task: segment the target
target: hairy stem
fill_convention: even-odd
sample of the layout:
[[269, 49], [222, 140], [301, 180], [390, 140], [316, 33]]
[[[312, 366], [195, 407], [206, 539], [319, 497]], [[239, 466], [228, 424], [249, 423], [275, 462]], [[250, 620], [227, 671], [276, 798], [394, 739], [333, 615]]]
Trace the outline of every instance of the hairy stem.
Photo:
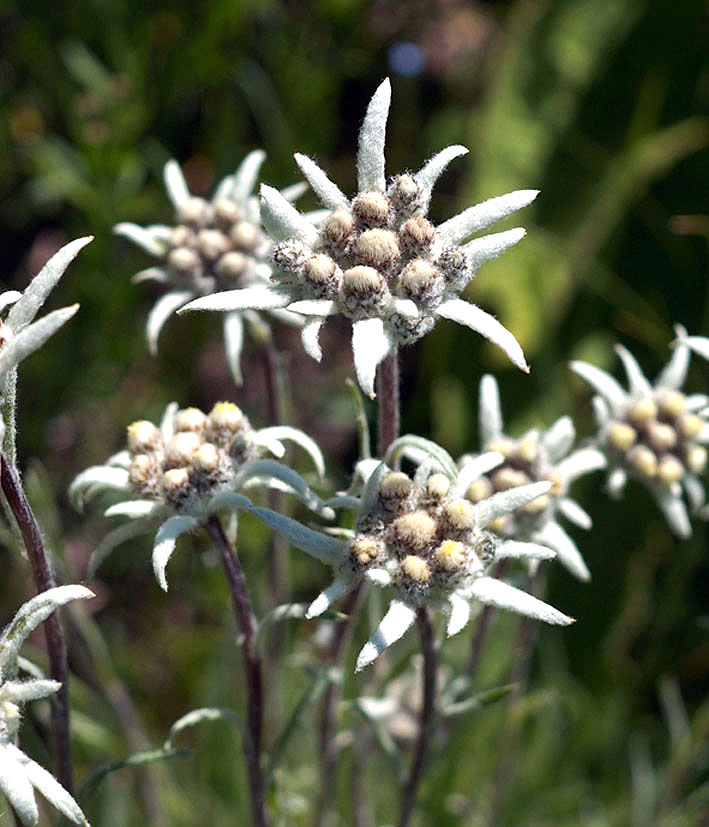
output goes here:
[[[73, 772], [69, 717], [67, 650], [58, 612], [54, 612], [43, 622], [50, 666], [50, 677], [62, 684], [51, 706], [51, 723], [57, 763], [57, 775], [61, 784], [71, 793], [73, 789]], [[27, 552], [38, 593], [54, 588], [57, 584], [39, 526], [27, 500], [17, 471], [7, 460], [4, 453], [0, 452], [0, 483], [6, 500], [18, 526]]]
[[248, 738], [244, 738], [244, 751], [250, 787], [252, 817], [255, 827], [268, 827], [265, 811], [265, 792], [261, 761], [261, 747], [263, 723], [263, 686], [260, 660], [255, 645], [257, 627], [256, 620], [247, 591], [245, 577], [237, 553], [228, 539], [221, 523], [215, 514], [208, 518], [206, 526], [212, 540], [219, 553], [231, 594], [235, 618], [240, 634], [239, 642], [241, 647], [246, 679]]
[[399, 370], [398, 350], [394, 350], [380, 363], [377, 380], [378, 402], [378, 414], [379, 456], [383, 458], [390, 444], [399, 436], [400, 422]]
[[425, 764], [434, 730], [434, 720], [437, 662], [437, 655], [431, 618], [427, 607], [423, 606], [417, 610], [416, 619], [419, 631], [424, 661], [422, 678], [423, 700], [419, 723], [419, 733], [409, 774], [402, 796], [399, 827], [407, 827], [415, 805], [417, 793], [424, 773]]

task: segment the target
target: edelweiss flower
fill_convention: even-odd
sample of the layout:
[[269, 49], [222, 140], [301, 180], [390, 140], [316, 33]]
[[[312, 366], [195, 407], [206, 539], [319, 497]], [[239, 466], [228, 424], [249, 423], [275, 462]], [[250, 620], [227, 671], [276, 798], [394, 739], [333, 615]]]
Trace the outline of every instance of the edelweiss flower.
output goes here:
[[77, 585], [67, 585], [47, 590], [25, 603], [0, 637], [0, 788], [23, 823], [33, 825], [38, 823], [39, 813], [34, 794], [35, 788], [69, 820], [77, 824], [89, 825], [76, 801], [51, 774], [15, 746], [21, 719], [21, 707], [24, 703], [49, 696], [58, 691], [62, 684], [56, 681], [36, 678], [17, 680], [19, 649], [29, 634], [57, 608], [73, 600], [90, 598], [94, 596], [90, 589]]
[[[232, 289], [268, 283], [270, 269], [267, 260], [272, 244], [261, 228], [258, 199], [252, 195], [265, 154], [262, 150], [255, 150], [246, 156], [234, 174], [222, 179], [210, 201], [191, 195], [179, 166], [173, 159], [167, 163], [164, 172], [165, 187], [176, 211], [176, 226], [155, 225], [143, 227], [127, 222], [119, 223], [113, 231], [126, 237], [160, 260], [160, 266], [148, 268], [135, 276], [133, 281], [154, 280], [169, 286], [170, 290], [156, 302], [147, 320], [146, 334], [150, 352], [156, 355], [159, 333], [170, 315], [195, 297]], [[226, 353], [230, 369], [237, 384], [242, 382], [240, 359], [243, 342], [243, 321], [247, 322], [262, 340], [266, 323], [253, 309], [227, 313], [223, 325]], [[301, 195], [305, 187], [299, 184], [284, 190], [282, 197], [291, 201]], [[303, 321], [294, 314], [275, 309], [274, 313], [282, 320], [298, 325]]]
[[194, 300], [182, 310], [235, 310], [287, 308], [307, 317], [301, 338], [308, 354], [320, 361], [319, 331], [328, 315], [343, 314], [353, 322], [352, 346], [359, 385], [372, 398], [377, 365], [395, 347], [416, 341], [432, 329], [437, 318], [446, 318], [471, 327], [502, 348], [517, 367], [528, 370], [522, 351], [514, 336], [492, 316], [458, 297], [482, 264], [518, 242], [526, 232], [520, 228], [475, 239], [460, 246], [469, 236], [533, 201], [539, 191], [525, 190], [494, 198], [470, 208], [436, 227], [426, 218], [433, 186], [450, 161], [468, 151], [462, 146], [450, 146], [435, 156], [417, 173], [395, 176], [387, 188], [384, 153], [385, 133], [392, 89], [386, 79], [373, 95], [360, 133], [357, 165], [358, 193], [350, 201], [310, 158], [296, 153], [296, 162], [325, 207], [332, 211], [318, 228], [273, 188], [261, 186], [262, 218], [267, 231], [277, 242], [272, 254], [274, 268], [271, 285], [223, 293]]
[[709, 442], [709, 425], [707, 421], [709, 397], [701, 394], [686, 396], [679, 391], [686, 377], [690, 358], [689, 348], [682, 339], [687, 332], [678, 327], [680, 339], [669, 362], [652, 385], [643, 374], [637, 362], [630, 352], [620, 345], [616, 345], [616, 351], [622, 360], [629, 386], [628, 393], [607, 373], [585, 362], [575, 361], [570, 366], [600, 394], [592, 400], [600, 431], [597, 437], [598, 446], [606, 455], [610, 469], [608, 484], [611, 494], [619, 495], [629, 476], [639, 480], [649, 488], [672, 530], [682, 538], [692, 535], [689, 518], [682, 496], [683, 488], [693, 513], [701, 508], [705, 499], [704, 487], [698, 476], [704, 472], [707, 462], [707, 449], [703, 446]]
[[[569, 486], [577, 477], [606, 466], [605, 456], [594, 447], [581, 448], [569, 454], [575, 438], [575, 428], [569, 416], [562, 416], [547, 430], [531, 429], [515, 440], [504, 434], [498, 387], [494, 377], [487, 375], [481, 379], [479, 421], [483, 451], [497, 451], [504, 457], [504, 462], [489, 473], [474, 480], [465, 493], [471, 501], [477, 502], [495, 493], [531, 483], [546, 480], [552, 484], [549, 491], [512, 512], [502, 516], [486, 527], [508, 539], [524, 540], [548, 546], [556, 552], [559, 560], [573, 575], [583, 580], [590, 580], [590, 573], [576, 545], [558, 522], [559, 514], [586, 530], [591, 527], [591, 518], [576, 502], [567, 496]], [[476, 458], [467, 455], [459, 462], [463, 468]]]
[[[418, 607], [428, 604], [442, 608], [448, 616], [447, 633], [452, 637], [470, 621], [470, 599], [556, 624], [569, 624], [573, 620], [542, 601], [489, 575], [494, 561], [504, 558], [550, 559], [555, 553], [548, 547], [531, 543], [504, 540], [486, 529], [491, 522], [550, 491], [550, 482], [537, 482], [501, 492], [474, 504], [463, 496], [472, 481], [503, 462], [503, 456], [492, 451], [468, 462], [460, 471], [447, 453], [429, 441], [410, 436], [394, 441], [385, 459], [391, 461], [408, 448], [430, 454], [431, 461], [421, 463], [413, 479], [381, 461], [369, 475], [361, 497], [344, 496], [328, 501], [330, 505], [343, 505], [357, 509], [355, 527], [346, 541], [319, 533], [268, 509], [252, 507], [251, 512], [290, 539], [293, 544], [335, 568], [335, 581], [313, 601], [306, 615], [316, 617], [361, 579], [393, 588], [396, 594], [378, 628], [358, 655], [357, 671], [371, 663], [383, 650], [403, 636], [414, 621]], [[375, 461], [360, 463], [360, 472], [365, 477]]]
[[127, 430], [127, 449], [111, 457], [105, 465], [91, 467], [77, 476], [70, 488], [70, 495], [78, 507], [106, 488], [126, 495], [126, 499], [108, 508], [104, 515], [128, 517], [134, 520], [113, 530], [93, 553], [90, 569], [91, 574], [116, 546], [153, 528], [155, 521], [163, 521], [155, 537], [152, 561], [156, 578], [163, 589], [167, 590], [165, 570], [180, 535], [195, 529], [221, 508], [250, 508], [249, 498], [235, 492], [239, 489], [261, 485], [286, 491], [299, 497], [307, 506], [328, 516], [334, 516], [296, 472], [273, 460], [259, 458], [266, 451], [280, 458], [286, 452], [281, 440], [291, 440], [305, 449], [313, 460], [319, 475], [324, 475], [324, 464], [320, 450], [311, 438], [295, 428], [280, 425], [255, 431], [240, 409], [231, 402], [218, 402], [208, 415], [196, 408], [178, 410], [175, 402], [167, 407], [160, 428], [145, 420], [132, 423]]

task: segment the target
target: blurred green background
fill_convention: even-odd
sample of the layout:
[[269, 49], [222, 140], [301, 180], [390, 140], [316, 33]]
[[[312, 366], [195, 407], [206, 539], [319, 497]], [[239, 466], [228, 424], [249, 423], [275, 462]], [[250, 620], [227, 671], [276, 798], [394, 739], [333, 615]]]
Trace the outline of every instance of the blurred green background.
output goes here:
[[[79, 300], [80, 315], [21, 367], [19, 457], [64, 581], [83, 579], [88, 555], [109, 528], [100, 516], [75, 515], [63, 494], [73, 475], [121, 447], [126, 424], [137, 418], [158, 418], [168, 400], [205, 406], [221, 398], [235, 398], [258, 427], [267, 424], [261, 365], [247, 341], [245, 388], [232, 388], [214, 319], [201, 314], [169, 320], [157, 360], [149, 357], [142, 334], [146, 316], [161, 289], [129, 282], [150, 260], [110, 232], [115, 222], [170, 223], [173, 215], [162, 185], [162, 166], [172, 156], [182, 163], [192, 191], [205, 194], [255, 146], [269, 152], [261, 179], [280, 187], [298, 180], [292, 152], [313, 154], [345, 192], [353, 191], [356, 133], [370, 95], [386, 74], [394, 84], [387, 153], [389, 173], [412, 168], [449, 143], [464, 143], [471, 153], [453, 164], [436, 189], [431, 214], [441, 220], [471, 203], [518, 188], [540, 188], [542, 196], [518, 218], [529, 235], [516, 249], [484, 267], [466, 295], [500, 317], [521, 342], [532, 365], [531, 376], [518, 375], [494, 349], [449, 323], [403, 354], [403, 430], [431, 436], [456, 455], [476, 448], [477, 385], [483, 372], [496, 372], [510, 433], [572, 413], [581, 437], [592, 431], [587, 388], [568, 373], [568, 360], [579, 357], [616, 371], [612, 343], [626, 343], [653, 377], [667, 359], [675, 321], [706, 336], [709, 163], [709, 17], [700, 0], [521, 0], [493, 3], [452, 0], [321, 0], [313, 3], [213, 0], [201, 4], [78, 0], [63, 4], [33, 0], [0, 4], [0, 204], [5, 286], [21, 289], [59, 245], [79, 235], [94, 234], [52, 298], [52, 308]], [[620, 504], [608, 500], [598, 475], [578, 485], [577, 496], [595, 519], [593, 532], [573, 532], [594, 575], [591, 584], [579, 584], [560, 568], [550, 569], [549, 601], [580, 620], [571, 630], [540, 629], [527, 694], [462, 718], [422, 788], [420, 825], [709, 825], [709, 565], [703, 525], [687, 543], [674, 540], [645, 491], [631, 485]], [[226, 587], [200, 538], [181, 541], [165, 598], [150, 572], [148, 540], [118, 549], [91, 585], [98, 591], [73, 661], [79, 676], [72, 684], [78, 774], [146, 745], [160, 745], [174, 719], [198, 705], [244, 706]], [[245, 824], [247, 811], [238, 730], [207, 724], [183, 738], [196, 751], [188, 757], [111, 774], [84, 807], [94, 824]], [[333, 323], [324, 333], [325, 359], [319, 367], [305, 356], [294, 331], [276, 330], [291, 375], [289, 421], [321, 440], [335, 485], [343, 486], [356, 453], [353, 408], [343, 380], [351, 373], [347, 327]], [[376, 747], [363, 764], [346, 745], [337, 801], [342, 825], [387, 824], [395, 819], [398, 782], [394, 768]], [[269, 742], [310, 683], [307, 662], [323, 657], [311, 623], [276, 627], [286, 664], [269, 681]], [[315, 719], [306, 716], [278, 772], [274, 803], [283, 824], [308, 824], [317, 782]], [[475, 689], [505, 683], [517, 643], [517, 618], [497, 616]], [[1, 549], [0, 621], [5, 622], [32, 590], [26, 566], [12, 548]], [[259, 612], [268, 607], [266, 535], [251, 523], [241, 551]], [[287, 572], [294, 600], [309, 600], [328, 578], [321, 566], [293, 553]], [[42, 706], [22, 730], [29, 749], [44, 761]], [[441, 658], [454, 670], [470, 644], [466, 634], [444, 645]], [[346, 682], [345, 700], [376, 690], [360, 675]], [[709, 366], [695, 359], [689, 388], [707, 389]], [[415, 644], [413, 634], [394, 657], [399, 669]], [[344, 724], [359, 722], [351, 703], [344, 704]], [[365, 616], [354, 639], [364, 640], [370, 619]]]

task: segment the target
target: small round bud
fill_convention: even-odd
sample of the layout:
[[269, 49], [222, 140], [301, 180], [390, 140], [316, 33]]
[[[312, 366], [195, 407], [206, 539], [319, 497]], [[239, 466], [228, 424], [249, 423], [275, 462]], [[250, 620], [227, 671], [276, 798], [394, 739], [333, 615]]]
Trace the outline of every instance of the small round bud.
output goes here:
[[449, 479], [445, 474], [439, 473], [434, 473], [426, 480], [426, 490], [429, 495], [437, 499], [440, 499], [447, 495], [450, 489], [451, 483]]
[[653, 399], [647, 397], [638, 400], [631, 404], [627, 411], [627, 418], [632, 422], [638, 425], [644, 424], [656, 418], [657, 414], [657, 405]]
[[427, 562], [420, 557], [413, 555], [408, 555], [401, 561], [400, 568], [402, 575], [418, 584], [427, 583], [430, 579], [431, 575], [430, 568]]
[[208, 203], [205, 199], [197, 197], [191, 197], [179, 208], [179, 218], [183, 222], [197, 226], [202, 226], [207, 223], [209, 217], [210, 207]]
[[343, 281], [345, 292], [357, 295], [370, 295], [382, 292], [385, 286], [385, 281], [379, 272], [374, 268], [360, 265], [351, 268], [345, 271], [343, 275]]
[[373, 537], [365, 535], [360, 535], [352, 539], [349, 545], [349, 552], [356, 563], [362, 566], [370, 565], [383, 551], [383, 543], [379, 540]]
[[707, 464], [707, 450], [703, 446], [697, 445], [691, 445], [686, 448], [685, 456], [686, 462], [689, 469], [693, 474], [702, 474], [706, 468]]
[[241, 252], [233, 250], [226, 253], [219, 258], [215, 266], [216, 273], [223, 279], [237, 279], [245, 272], [248, 266], [248, 258]]
[[202, 443], [201, 437], [196, 433], [192, 431], [183, 431], [175, 434], [167, 443], [165, 447], [165, 458], [166, 462], [173, 466], [179, 466], [188, 464]]
[[306, 278], [318, 286], [327, 284], [334, 277], [336, 269], [336, 265], [334, 260], [330, 256], [322, 254], [316, 254], [308, 259], [304, 266], [304, 273]]
[[167, 262], [170, 267], [179, 273], [184, 274], [192, 273], [200, 268], [200, 260], [196, 253], [191, 249], [187, 247], [179, 247], [172, 250], [168, 255]]
[[249, 251], [256, 247], [261, 239], [261, 233], [258, 227], [252, 223], [247, 221], [241, 221], [232, 227], [230, 234], [232, 243], [238, 248]]
[[368, 265], [380, 268], [389, 266], [399, 259], [400, 255], [399, 243], [395, 234], [389, 230], [378, 228], [363, 231], [359, 236], [355, 245], [355, 255]]
[[684, 468], [681, 462], [674, 456], [669, 454], [662, 457], [658, 463], [657, 474], [657, 479], [663, 484], [668, 486], [682, 479], [684, 475]]
[[432, 292], [436, 292], [436, 285], [439, 281], [441, 290], [443, 286], [442, 280], [430, 262], [424, 259], [418, 258], [410, 262], [400, 275], [400, 286], [407, 297], [414, 300], [419, 299]]
[[390, 189], [391, 197], [397, 212], [404, 215], [413, 213], [419, 204], [420, 194], [420, 188], [413, 176], [406, 174], [402, 174], [395, 179]]
[[523, 505], [523, 511], [528, 514], [533, 515], [539, 514], [545, 510], [550, 503], [550, 498], [546, 493]]
[[427, 220], [419, 215], [404, 222], [399, 231], [399, 237], [402, 248], [406, 250], [409, 255], [415, 255], [426, 252], [430, 246], [435, 236], [435, 227]]
[[354, 224], [354, 220], [352, 215], [348, 209], [338, 209], [325, 218], [321, 226], [321, 235], [324, 240], [336, 245], [343, 245], [352, 231]]
[[471, 530], [476, 526], [475, 506], [468, 499], [457, 498], [446, 503], [443, 509], [443, 513], [447, 521], [452, 528], [461, 531]]
[[464, 286], [473, 275], [469, 271], [467, 260], [462, 250], [458, 247], [448, 247], [442, 251], [436, 262], [437, 267], [448, 284]]
[[162, 483], [163, 489], [167, 495], [173, 494], [185, 489], [189, 486], [190, 478], [188, 469], [183, 467], [169, 469], [163, 474]]
[[228, 238], [218, 230], [210, 229], [202, 229], [197, 236], [197, 246], [202, 256], [209, 261], [214, 261], [229, 249], [230, 246]]
[[219, 456], [216, 446], [211, 443], [204, 443], [194, 453], [191, 460], [192, 465], [195, 470], [202, 473], [210, 473], [218, 468]]
[[237, 222], [242, 217], [242, 212], [239, 206], [233, 200], [226, 198], [220, 198], [213, 205], [215, 219], [225, 230], [233, 224]]
[[520, 440], [516, 447], [515, 455], [522, 462], [531, 464], [535, 462], [539, 455], [539, 447], [538, 440], [533, 436], [527, 436]]
[[516, 449], [516, 442], [510, 438], [504, 437], [500, 437], [493, 440], [487, 445], [486, 450], [490, 451], [494, 451], [502, 454], [505, 459], [509, 459], [514, 453]]
[[140, 488], [144, 487], [149, 484], [156, 471], [157, 464], [155, 459], [145, 454], [137, 454], [132, 460], [129, 471], [129, 478], [131, 483]]
[[397, 471], [390, 471], [382, 476], [379, 485], [379, 496], [384, 500], [400, 500], [406, 498], [412, 489], [412, 481], [405, 473]]
[[274, 265], [280, 270], [291, 275], [298, 275], [307, 258], [312, 254], [309, 247], [297, 240], [289, 240], [279, 243], [274, 247], [272, 255]]
[[437, 529], [437, 521], [424, 510], [409, 513], [397, 518], [392, 525], [395, 536], [403, 543], [419, 552], [432, 542], [435, 537]]
[[466, 497], [474, 503], [476, 503], [490, 496], [494, 490], [491, 481], [486, 477], [481, 477], [471, 483], [466, 492]]
[[244, 418], [241, 409], [233, 403], [229, 402], [219, 402], [214, 405], [209, 415], [209, 422], [212, 427], [216, 429], [223, 429], [236, 432], [243, 423]]
[[391, 209], [391, 205], [387, 196], [383, 193], [375, 191], [371, 191], [358, 194], [353, 201], [352, 208], [355, 219], [361, 224], [368, 226], [386, 226], [388, 222]]
[[496, 491], [503, 491], [523, 485], [527, 484], [531, 481], [526, 473], [508, 466], [505, 466], [493, 472], [491, 477], [493, 485]]
[[654, 478], [657, 472], [657, 468], [658, 464], [656, 455], [651, 449], [644, 445], [639, 444], [633, 447], [628, 454], [627, 459], [631, 466], [642, 475], [648, 478]]
[[460, 569], [466, 562], [468, 558], [468, 548], [461, 542], [448, 539], [441, 543], [436, 549], [433, 554], [433, 559], [437, 566], [448, 572], [452, 572]]
[[663, 393], [658, 400], [658, 406], [660, 414], [666, 418], [673, 419], [679, 415], [684, 410], [686, 403], [686, 398], [684, 394], [675, 390], [671, 390]]
[[205, 427], [207, 419], [206, 415], [200, 410], [194, 407], [190, 407], [178, 411], [174, 419], [174, 428], [176, 432], [189, 431], [200, 431]]
[[691, 440], [697, 437], [701, 431], [703, 426], [703, 420], [697, 415], [689, 412], [685, 412], [678, 415], [675, 425], [681, 436], [685, 439]]
[[195, 241], [195, 236], [193, 231], [188, 227], [183, 225], [179, 225], [172, 229], [170, 236], [169, 243], [172, 248], [184, 247], [192, 245]]
[[674, 428], [670, 424], [654, 421], [647, 425], [646, 433], [647, 443], [658, 452], [664, 452], [674, 447], [677, 442], [677, 434]]
[[129, 450], [135, 453], [142, 452], [156, 448], [161, 443], [162, 439], [160, 430], [151, 422], [144, 420], [140, 420], [134, 422], [127, 427], [127, 441]]
[[637, 433], [632, 426], [624, 422], [614, 422], [607, 428], [606, 437], [610, 445], [619, 451], [624, 452], [628, 451], [634, 444], [637, 438]]

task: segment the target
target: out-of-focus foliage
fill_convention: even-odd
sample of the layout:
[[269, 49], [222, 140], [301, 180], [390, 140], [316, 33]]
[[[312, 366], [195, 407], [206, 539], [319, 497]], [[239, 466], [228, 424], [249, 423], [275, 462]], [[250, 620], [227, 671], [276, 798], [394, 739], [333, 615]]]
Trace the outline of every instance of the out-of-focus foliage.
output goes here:
[[[22, 467], [43, 456], [25, 478], [66, 583], [82, 578], [89, 553], [106, 531], [106, 520], [76, 517], [62, 493], [72, 475], [122, 446], [124, 425], [137, 418], [154, 419], [171, 399], [204, 407], [221, 398], [235, 398], [258, 428], [268, 424], [260, 356], [252, 349], [243, 390], [233, 389], [212, 320], [195, 313], [166, 328], [158, 359], [149, 358], [141, 333], [155, 294], [129, 280], [147, 258], [110, 232], [119, 219], [151, 224], [172, 218], [161, 180], [163, 162], [173, 156], [183, 164], [192, 191], [206, 192], [254, 146], [267, 148], [263, 179], [280, 188], [298, 179], [292, 151], [314, 154], [346, 193], [354, 188], [352, 155], [361, 112], [380, 79], [391, 72], [394, 90], [387, 154], [389, 171], [413, 168], [448, 143], [466, 143], [472, 151], [444, 176], [431, 208], [436, 219], [450, 217], [467, 203], [517, 188], [538, 187], [543, 193], [523, 218], [529, 236], [511, 253], [486, 265], [469, 289], [471, 299], [497, 314], [522, 342], [532, 364], [532, 376], [515, 375], [487, 345], [445, 323], [418, 346], [404, 352], [403, 429], [429, 435], [457, 455], [476, 445], [477, 386], [483, 371], [496, 371], [511, 434], [572, 412], [581, 434], [590, 432], [587, 392], [566, 370], [569, 358], [582, 358], [613, 370], [612, 342], [623, 340], [652, 375], [666, 362], [674, 321], [706, 336], [709, 214], [709, 64], [706, 57], [707, 9], [699, 0], [509, 0], [496, 4], [454, 0], [323, 0], [307, 4], [222, 0], [201, 3], [14, 1], [0, 8], [0, 200], [5, 286], [21, 289], [60, 243], [83, 234], [96, 235], [58, 288], [54, 308], [79, 300], [81, 312], [44, 350], [24, 362], [20, 379], [19, 455]], [[631, 487], [622, 503], [610, 502], [593, 477], [580, 483], [576, 497], [594, 517], [594, 530], [576, 538], [594, 575], [591, 584], [576, 583], [563, 570], [550, 570], [549, 600], [580, 619], [570, 631], [540, 630], [528, 691], [459, 716], [436, 745], [432, 773], [422, 789], [420, 824], [701, 826], [709, 806], [707, 760], [709, 667], [706, 534], [700, 524], [691, 542], [676, 543], [642, 490]], [[174, 563], [172, 592], [166, 599], [153, 582], [147, 546], [126, 545], [100, 571], [94, 617], [78, 632], [72, 689], [78, 774], [162, 744], [172, 723], [196, 706], [243, 708], [240, 665], [225, 588], [212, 552], [197, 538]], [[248, 813], [238, 728], [205, 723], [179, 737], [194, 754], [115, 770], [83, 805], [93, 824], [231, 824]], [[268, 674], [267, 743], [274, 743], [299, 708], [274, 775], [273, 804], [287, 824], [309, 824], [318, 781], [313, 710], [324, 677], [305, 665], [325, 658], [317, 623], [293, 619], [272, 626], [265, 644], [286, 654], [283, 669]], [[296, 332], [278, 330], [290, 389], [289, 420], [316, 436], [327, 452], [334, 483], [343, 486], [356, 449], [355, 418], [344, 382], [350, 366], [345, 328], [327, 330], [321, 367], [303, 356]], [[366, 736], [342, 739], [344, 763], [337, 799], [343, 825], [392, 822], [400, 783], [387, 742], [365, 728]], [[498, 616], [471, 692], [506, 683], [519, 630], [516, 619]], [[268, 609], [269, 560], [265, 530], [247, 517], [241, 552], [258, 612]], [[13, 607], [31, 589], [25, 565], [6, 534], [0, 606]], [[292, 601], [310, 601], [327, 574], [293, 551], [285, 571]], [[351, 698], [372, 692], [371, 677], [346, 675], [344, 726], [362, 722]], [[35, 727], [23, 726], [24, 748], [47, 766], [41, 705]], [[451, 668], [466, 658], [469, 640], [462, 637], [443, 646], [442, 659]], [[692, 389], [706, 391], [709, 368], [696, 365]], [[356, 631], [354, 649], [371, 630], [365, 616]]]

